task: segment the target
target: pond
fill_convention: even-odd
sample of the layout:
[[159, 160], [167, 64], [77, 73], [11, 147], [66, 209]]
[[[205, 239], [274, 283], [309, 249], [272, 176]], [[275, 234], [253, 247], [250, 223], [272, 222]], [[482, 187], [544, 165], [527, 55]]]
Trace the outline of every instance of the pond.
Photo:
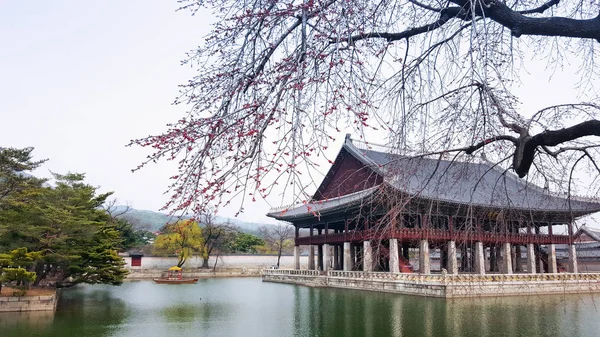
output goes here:
[[63, 290], [56, 313], [0, 313], [0, 336], [75, 336], [79, 337], [122, 336], [318, 336], [589, 336], [600, 336], [600, 295], [567, 295], [448, 300], [351, 290], [307, 287], [263, 282], [258, 278], [216, 278], [200, 280], [196, 285], [159, 285], [149, 281], [128, 282], [118, 287], [99, 285], [87, 285]]

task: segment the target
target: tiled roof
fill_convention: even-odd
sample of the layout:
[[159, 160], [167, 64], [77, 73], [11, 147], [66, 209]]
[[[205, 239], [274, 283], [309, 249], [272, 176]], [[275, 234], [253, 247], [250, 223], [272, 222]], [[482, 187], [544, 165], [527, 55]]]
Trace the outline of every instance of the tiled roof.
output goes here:
[[[492, 164], [486, 163], [461, 162], [426, 158], [410, 158], [379, 151], [357, 148], [348, 137], [342, 149], [347, 151], [366, 165], [383, 176], [385, 183], [404, 193], [417, 197], [451, 203], [473, 205], [492, 208], [549, 211], [566, 213], [571, 211], [576, 216], [600, 211], [600, 200], [568, 198], [550, 193], [542, 188], [517, 177], [513, 174], [499, 169]], [[376, 188], [371, 188], [366, 190], [328, 200], [316, 201], [301, 205], [285, 207], [270, 211], [267, 215], [279, 219], [286, 220], [313, 215], [354, 206], [364, 198], [372, 195]]]
[[582, 234], [586, 234], [587, 235], [591, 238], [596, 241], [600, 244], [600, 230], [590, 228], [584, 225], [575, 233], [574, 237], [578, 237]]
[[493, 165], [488, 163], [461, 162], [426, 158], [409, 158], [377, 151], [359, 149], [348, 141], [344, 146], [366, 164], [377, 170], [385, 177], [385, 181], [399, 190], [415, 196], [454, 203], [475, 205], [506, 209], [521, 209], [566, 212], [592, 213], [600, 210], [600, 200], [583, 200], [555, 195], [506, 171], [502, 171]]
[[364, 199], [372, 195], [376, 191], [376, 186], [365, 190], [339, 197], [324, 200], [314, 201], [309, 203], [273, 209], [267, 214], [267, 216], [283, 220], [309, 216], [321, 215], [322, 214], [331, 211], [336, 211], [351, 207], [358, 204]]

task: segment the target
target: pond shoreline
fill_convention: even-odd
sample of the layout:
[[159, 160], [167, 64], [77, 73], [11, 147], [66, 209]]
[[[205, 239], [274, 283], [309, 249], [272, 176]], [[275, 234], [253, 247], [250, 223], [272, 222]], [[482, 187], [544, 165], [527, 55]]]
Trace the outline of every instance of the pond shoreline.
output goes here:
[[[189, 270], [184, 270], [183, 275], [184, 278], [211, 278], [234, 277], [260, 277], [263, 270], [258, 268], [254, 269], [238, 268], [240, 269], [218, 269], [214, 272], [212, 269], [206, 270], [197, 269]], [[141, 270], [129, 270], [129, 273], [126, 278], [126, 281], [141, 280], [149, 280], [162, 277], [166, 270], [160, 269], [145, 269]]]

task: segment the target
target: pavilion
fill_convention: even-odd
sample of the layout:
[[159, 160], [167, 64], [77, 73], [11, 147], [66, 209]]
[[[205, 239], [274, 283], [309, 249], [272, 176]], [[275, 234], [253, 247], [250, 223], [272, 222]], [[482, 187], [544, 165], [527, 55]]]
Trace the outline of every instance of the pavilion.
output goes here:
[[[574, 221], [583, 216], [600, 211], [600, 201], [554, 194], [488, 162], [466, 162], [424, 157], [411, 158], [371, 149], [365, 144], [352, 141], [348, 135], [335, 161], [311, 200], [299, 205], [273, 209], [266, 215], [295, 225], [295, 269], [300, 270], [300, 253], [302, 245], [308, 248], [308, 269], [324, 272], [340, 270], [347, 271], [432, 274], [430, 251], [435, 251], [440, 261], [439, 271], [445, 275], [528, 274], [545, 273], [556, 274], [563, 270], [557, 262], [556, 245], [567, 247], [568, 261], [564, 271], [573, 274], [578, 273], [577, 256], [574, 243]], [[413, 255], [419, 258], [414, 267], [410, 261]]]

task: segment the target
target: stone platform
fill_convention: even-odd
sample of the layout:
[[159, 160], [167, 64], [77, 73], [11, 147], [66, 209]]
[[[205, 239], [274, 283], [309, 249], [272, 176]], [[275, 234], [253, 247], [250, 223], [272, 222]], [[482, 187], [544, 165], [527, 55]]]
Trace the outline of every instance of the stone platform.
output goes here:
[[341, 271], [289, 270], [263, 270], [262, 281], [294, 284], [317, 287], [329, 287], [375, 291], [444, 298], [457, 298], [491, 296], [546, 295], [555, 294], [600, 293], [600, 273], [589, 273], [521, 274], [490, 274], [486, 275], [470, 274], [460, 274], [456, 275], [444, 274], [409, 274], [382, 272]]

